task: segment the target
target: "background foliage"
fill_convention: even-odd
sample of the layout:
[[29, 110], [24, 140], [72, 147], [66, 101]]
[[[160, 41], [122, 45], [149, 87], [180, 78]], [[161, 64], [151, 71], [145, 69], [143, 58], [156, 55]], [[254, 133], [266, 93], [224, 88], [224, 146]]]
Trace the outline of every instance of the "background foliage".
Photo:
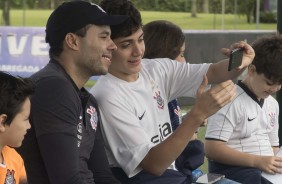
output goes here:
[[[211, 13], [216, 14], [221, 13], [222, 9], [222, 0], [130, 0], [135, 4], [139, 10], [154, 11], [161, 11], [184, 12], [191, 12], [191, 17], [197, 17], [197, 13]], [[4, 25], [10, 25], [10, 20], [9, 9], [53, 9], [63, 2], [63, 0], [1, 0], [0, 4], [2, 11], [2, 21]], [[256, 18], [256, 0], [225, 0], [225, 14], [237, 14], [246, 16], [246, 21], [249, 23], [255, 22]], [[259, 19], [263, 22], [276, 22], [276, 12], [270, 12], [268, 8], [270, 1], [276, 1], [274, 0], [260, 0], [260, 10], [262, 13]], [[94, 3], [99, 4], [101, 0], [87, 0]]]

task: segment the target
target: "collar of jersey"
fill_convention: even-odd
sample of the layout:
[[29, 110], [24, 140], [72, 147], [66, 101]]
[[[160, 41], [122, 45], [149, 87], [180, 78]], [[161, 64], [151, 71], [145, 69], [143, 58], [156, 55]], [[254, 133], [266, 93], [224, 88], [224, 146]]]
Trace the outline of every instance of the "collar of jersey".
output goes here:
[[256, 96], [241, 80], [238, 80], [238, 84], [237, 82], [238, 86], [239, 86], [251, 97], [254, 101], [258, 103], [259, 106], [262, 107], [264, 103], [264, 99], [258, 100]]

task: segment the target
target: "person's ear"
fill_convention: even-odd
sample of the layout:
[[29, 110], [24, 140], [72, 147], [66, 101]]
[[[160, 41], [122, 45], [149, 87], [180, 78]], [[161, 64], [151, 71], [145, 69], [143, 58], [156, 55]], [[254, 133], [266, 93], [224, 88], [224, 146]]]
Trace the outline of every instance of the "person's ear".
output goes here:
[[251, 77], [252, 76], [256, 73], [256, 67], [252, 64], [251, 63], [248, 67], [248, 73]]
[[73, 33], [68, 33], [65, 37], [65, 41], [68, 47], [74, 50], [78, 50], [78, 41], [77, 37], [79, 37]]
[[7, 115], [5, 114], [1, 114], [0, 117], [0, 132], [4, 132], [5, 130], [5, 122], [7, 119]]

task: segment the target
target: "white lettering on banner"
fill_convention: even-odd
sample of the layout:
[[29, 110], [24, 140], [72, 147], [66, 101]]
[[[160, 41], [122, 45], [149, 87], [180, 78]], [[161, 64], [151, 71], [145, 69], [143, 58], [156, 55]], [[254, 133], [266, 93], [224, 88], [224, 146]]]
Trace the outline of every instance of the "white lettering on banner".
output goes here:
[[39, 71], [40, 67], [36, 66], [32, 66], [18, 65], [0, 65], [0, 69], [1, 71], [14, 72], [26, 72], [33, 73]]
[[[31, 35], [24, 35], [17, 39], [17, 34], [8, 34], [7, 38], [7, 43], [8, 51], [10, 55], [20, 55], [24, 53], [24, 50], [27, 45], [29, 36]], [[36, 56], [48, 56], [48, 48], [49, 50], [48, 44], [45, 43], [45, 38], [42, 34], [42, 36], [37, 36], [32, 36], [31, 39], [31, 55]], [[2, 39], [3, 39], [2, 35], [0, 35], [0, 55], [2, 52]]]
[[43, 36], [35, 36], [32, 38], [31, 53], [32, 55], [37, 56], [41, 56], [39, 55], [45, 56], [43, 55], [48, 55], [48, 44], [45, 43], [45, 37]]
[[8, 44], [8, 50], [11, 55], [21, 55], [23, 53], [25, 46], [26, 45], [28, 36], [26, 35], [21, 36], [19, 40], [19, 41], [18, 45], [17, 42], [16, 35], [14, 34], [8, 34], [7, 38]]

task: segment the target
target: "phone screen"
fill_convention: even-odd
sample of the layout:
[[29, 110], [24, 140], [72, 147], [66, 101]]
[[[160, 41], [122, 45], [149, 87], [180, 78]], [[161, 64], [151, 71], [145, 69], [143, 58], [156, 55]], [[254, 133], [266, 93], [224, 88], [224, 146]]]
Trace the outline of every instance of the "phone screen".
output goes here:
[[220, 180], [220, 179], [225, 177], [224, 175], [211, 173], [206, 173], [208, 174], [205, 174], [201, 176], [197, 179], [196, 183], [203, 184], [210, 184], [215, 183], [215, 182]]
[[238, 48], [233, 50], [232, 51], [230, 55], [228, 70], [229, 71], [230, 71], [235, 68], [236, 68], [242, 64], [243, 54], [243, 50], [242, 48]]

